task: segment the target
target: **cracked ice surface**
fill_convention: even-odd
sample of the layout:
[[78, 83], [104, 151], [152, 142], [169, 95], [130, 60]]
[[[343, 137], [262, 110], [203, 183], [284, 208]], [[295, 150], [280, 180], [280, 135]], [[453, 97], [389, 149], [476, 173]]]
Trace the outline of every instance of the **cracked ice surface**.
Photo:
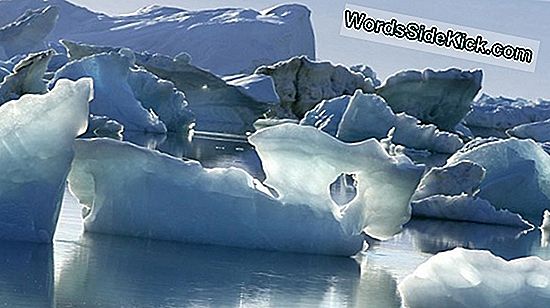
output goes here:
[[86, 131], [88, 116], [88, 103], [92, 97], [92, 80], [82, 79], [76, 82], [61, 79], [55, 88], [49, 93], [41, 95], [24, 95], [18, 100], [8, 102], [0, 107], [0, 169], [3, 175], [0, 179], [0, 239], [45, 242], [52, 240], [65, 188], [65, 183], [74, 153], [73, 146], [74, 138]]

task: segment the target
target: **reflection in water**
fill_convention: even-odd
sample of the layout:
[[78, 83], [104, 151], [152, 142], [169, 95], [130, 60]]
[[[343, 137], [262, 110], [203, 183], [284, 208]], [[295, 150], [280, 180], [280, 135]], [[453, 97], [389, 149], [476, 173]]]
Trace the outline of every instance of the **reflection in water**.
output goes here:
[[56, 301], [58, 306], [99, 307], [178, 307], [195, 305], [216, 307], [225, 306], [233, 307], [254, 305], [279, 307], [298, 306], [349, 306], [355, 299], [360, 276], [360, 267], [354, 259], [346, 258], [268, 252], [209, 246], [202, 246], [93, 234], [84, 234], [61, 269], [56, 286]]
[[193, 132], [189, 137], [185, 134], [178, 134], [170, 133], [166, 135], [137, 133], [135, 132], [126, 132], [124, 136], [125, 140], [150, 149], [155, 149], [175, 157], [192, 159], [200, 161], [202, 165], [208, 168], [223, 167], [237, 167], [245, 170], [253, 176], [261, 180], [265, 179], [260, 160], [253, 147], [249, 144], [244, 136], [197, 132]]
[[358, 288], [357, 297], [352, 307], [385, 307], [389, 308], [396, 307], [401, 307], [401, 301], [397, 287], [397, 282], [393, 276], [381, 266], [377, 266], [375, 262], [369, 262], [369, 256], [362, 256], [363, 258], [361, 265], [361, 279]]
[[53, 261], [52, 246], [45, 244], [10, 242], [0, 242], [0, 306], [5, 307], [54, 307], [53, 294]]
[[501, 226], [479, 224], [462, 222], [414, 219], [406, 227], [404, 233], [412, 237], [414, 246], [422, 252], [434, 254], [439, 252], [453, 249], [456, 247], [463, 247], [471, 249], [478, 249], [489, 250], [494, 254], [509, 260], [512, 259], [533, 255], [536, 251], [543, 252], [540, 247], [540, 233], [536, 230], [529, 232], [524, 232], [520, 229]]

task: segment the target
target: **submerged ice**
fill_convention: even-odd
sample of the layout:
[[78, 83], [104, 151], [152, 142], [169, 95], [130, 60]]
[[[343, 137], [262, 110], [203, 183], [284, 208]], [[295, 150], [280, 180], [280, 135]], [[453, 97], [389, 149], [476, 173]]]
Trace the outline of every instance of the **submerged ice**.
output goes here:
[[51, 92], [41, 95], [33, 95], [29, 94], [0, 106], [0, 169], [3, 175], [0, 179], [0, 239], [43, 242], [48, 242], [52, 240], [65, 189], [65, 183], [74, 154], [73, 146], [75, 137], [86, 131], [88, 116], [88, 104], [92, 96], [92, 82], [88, 79], [83, 79], [76, 82], [61, 79]]
[[[120, 234], [169, 240], [264, 249], [339, 255], [353, 255], [363, 248], [363, 232], [378, 238], [388, 238], [400, 231], [401, 226], [410, 219], [409, 201], [423, 171], [404, 156], [390, 157], [374, 139], [353, 145], [347, 145], [313, 128], [287, 124], [261, 130], [251, 137], [251, 141], [259, 150], [268, 178], [265, 185], [240, 169], [230, 168], [207, 169], [193, 161], [185, 161], [129, 144], [108, 139], [82, 140], [77, 141], [75, 158], [69, 178], [69, 186], [85, 209], [84, 223], [86, 231]], [[330, 197], [329, 186], [342, 171], [356, 174], [359, 182], [357, 197], [345, 206], [338, 206]], [[295, 164], [304, 164], [303, 156], [314, 151], [316, 155], [311, 168], [296, 168]], [[348, 152], [362, 156], [360, 161], [339, 160], [339, 155]]]

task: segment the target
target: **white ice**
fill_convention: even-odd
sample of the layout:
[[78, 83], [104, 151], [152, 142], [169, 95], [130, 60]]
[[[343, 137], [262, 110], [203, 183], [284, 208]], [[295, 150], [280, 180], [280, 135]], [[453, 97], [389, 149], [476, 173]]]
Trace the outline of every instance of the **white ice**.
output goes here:
[[537, 257], [528, 257], [508, 261], [493, 255], [488, 251], [476, 250], [468, 250], [461, 248], [437, 254], [421, 265], [401, 282], [398, 287], [404, 301], [404, 305], [411, 308], [436, 306], [452, 308], [457, 307], [464, 307], [543, 308], [548, 307], [550, 300], [550, 261], [544, 261]]
[[92, 98], [92, 80], [82, 79], [76, 82], [61, 79], [51, 92], [41, 95], [29, 94], [0, 106], [0, 169], [2, 173], [0, 180], [0, 239], [43, 242], [48, 242], [52, 240], [65, 189], [66, 180], [74, 153], [73, 146], [75, 137], [86, 131], [88, 116], [88, 103]]
[[436, 124], [440, 128], [452, 131], [470, 110], [471, 102], [481, 88], [482, 74], [481, 70], [471, 71], [464, 71], [453, 68], [445, 71], [434, 71], [429, 69], [422, 71], [416, 71], [412, 70], [399, 72], [387, 79], [381, 87], [377, 88], [376, 93], [383, 97], [391, 108], [397, 113], [404, 112], [415, 117], [424, 122]]
[[312, 125], [330, 134], [336, 135], [338, 139], [348, 142], [353, 142], [365, 140], [369, 138], [383, 139], [389, 135], [392, 143], [415, 149], [441, 153], [454, 153], [464, 145], [459, 135], [439, 130], [435, 125], [423, 125], [415, 118], [402, 112], [396, 115], [381, 97], [375, 94], [364, 94], [358, 89], [353, 96], [345, 96], [323, 102], [308, 112], [300, 124]]
[[106, 116], [119, 122], [129, 131], [138, 131], [154, 133], [164, 133], [168, 131], [186, 131], [194, 120], [192, 114], [187, 107], [187, 103], [183, 94], [175, 89], [171, 82], [162, 80], [147, 71], [133, 68], [135, 58], [131, 51], [124, 49], [119, 52], [102, 53], [71, 62], [56, 72], [51, 84], [55, 84], [58, 79], [63, 78], [77, 79], [83, 77], [92, 77], [95, 82], [95, 97], [89, 108], [92, 114]]
[[129, 14], [114, 16], [93, 12], [63, 0], [19, 0], [15, 1], [0, 1], [0, 24], [9, 22], [8, 18], [15, 19], [26, 8], [40, 9], [49, 5], [59, 8], [59, 19], [52, 33], [47, 37], [48, 41], [55, 42], [61, 39], [67, 39], [95, 44], [111, 46], [121, 46], [141, 51], [145, 50], [175, 56], [183, 51], [191, 55], [193, 64], [219, 75], [228, 75], [240, 73], [251, 73], [258, 66], [284, 60], [297, 55], [307, 55], [315, 59], [315, 44], [309, 9], [304, 6], [294, 4], [277, 6], [260, 12], [250, 9], [226, 8], [192, 11], [168, 7], [150, 6]]
[[[409, 201], [422, 173], [422, 168], [414, 165], [406, 157], [390, 157], [375, 140], [352, 145], [347, 145], [313, 128], [287, 124], [261, 130], [250, 138], [260, 151], [272, 189], [265, 186], [240, 169], [230, 168], [206, 169], [194, 161], [186, 161], [133, 145], [108, 139], [77, 140], [76, 156], [69, 178], [69, 186], [85, 209], [84, 225], [87, 231], [120, 234], [161, 239], [252, 248], [338, 255], [353, 255], [363, 248], [362, 232], [384, 239], [395, 234], [410, 217]], [[358, 196], [345, 207], [340, 208], [330, 198], [329, 185], [341, 172], [354, 172], [359, 179]], [[305, 162], [302, 157], [312, 151], [317, 152], [311, 168], [295, 168], [293, 164]], [[343, 153], [360, 154], [361, 160], [343, 163], [338, 157]], [[392, 198], [388, 198], [390, 189]]]

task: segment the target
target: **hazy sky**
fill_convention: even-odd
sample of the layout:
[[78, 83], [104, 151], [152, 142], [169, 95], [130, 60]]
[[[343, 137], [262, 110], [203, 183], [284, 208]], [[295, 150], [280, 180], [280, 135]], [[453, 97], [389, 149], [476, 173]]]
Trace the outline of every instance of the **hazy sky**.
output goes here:
[[[361, 63], [371, 66], [383, 78], [397, 71], [408, 68], [421, 69], [428, 67], [442, 69], [454, 66], [466, 69], [482, 68], [484, 72], [484, 91], [494, 95], [519, 96], [530, 98], [544, 97], [550, 99], [550, 23], [546, 21], [550, 15], [550, 2], [542, 1], [498, 0], [440, 0], [436, 1], [418, 0], [304, 0], [291, 2], [305, 3], [312, 10], [312, 20], [316, 34], [317, 54], [318, 59], [349, 65]], [[339, 34], [343, 9], [346, 3], [354, 4], [476, 28], [538, 40], [540, 45], [537, 68], [534, 73], [521, 71], [429, 53], [396, 47], [344, 37]], [[262, 9], [290, 1], [262, 0], [251, 1], [243, 0], [135, 0], [115, 1], [107, 0], [72, 0], [72, 2], [94, 10], [114, 14], [131, 12], [141, 7], [153, 4], [169, 5], [193, 10], [198, 9], [224, 7], [247, 7], [257, 9]]]

